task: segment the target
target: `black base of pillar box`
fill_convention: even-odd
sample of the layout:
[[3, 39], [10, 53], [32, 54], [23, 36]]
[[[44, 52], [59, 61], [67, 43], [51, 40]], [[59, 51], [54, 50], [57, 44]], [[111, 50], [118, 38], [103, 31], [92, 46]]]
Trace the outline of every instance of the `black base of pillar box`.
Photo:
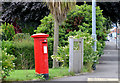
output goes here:
[[45, 76], [44, 77], [47, 81], [49, 78], [49, 74], [41, 74]]
[[47, 81], [49, 78], [49, 74], [37, 74], [35, 75], [39, 76], [43, 75], [43, 76]]

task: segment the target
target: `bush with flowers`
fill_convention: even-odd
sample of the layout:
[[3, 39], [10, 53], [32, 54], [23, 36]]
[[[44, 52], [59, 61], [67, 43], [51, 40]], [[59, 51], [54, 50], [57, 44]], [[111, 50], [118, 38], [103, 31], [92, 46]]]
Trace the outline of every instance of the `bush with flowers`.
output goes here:
[[5, 77], [6, 78], [8, 75], [9, 77], [9, 73], [14, 70], [15, 66], [15, 62], [14, 64], [13, 62], [15, 59], [14, 55], [11, 55], [6, 52], [7, 48], [6, 48], [2, 50], [2, 70], [1, 75], [2, 73], [2, 77], [3, 81]]
[[[88, 71], [91, 71], [92, 70], [92, 66], [94, 63], [98, 63], [98, 57], [99, 59], [98, 52], [97, 50], [96, 52], [94, 51], [92, 46], [94, 45], [94, 41], [92, 37], [88, 32], [84, 32], [78, 31], [76, 36], [74, 37], [77, 38], [81, 38], [81, 36], [84, 40], [84, 54], [83, 58], [84, 58], [83, 64], [87, 67]], [[100, 41], [96, 41], [97, 43]]]
[[69, 61], [69, 46], [68, 45], [64, 47], [60, 46], [62, 47], [58, 47], [58, 52], [57, 56], [52, 55], [51, 58], [53, 59], [57, 59], [55, 60], [62, 63], [62, 67], [65, 67], [63, 66], [68, 67]]
[[[86, 31], [87, 32], [81, 32], [79, 29], [79, 31], [75, 33], [78, 34], [73, 37], [76, 38], [83, 38], [84, 40], [84, 56], [82, 57], [84, 57], [83, 61], [84, 59], [83, 63], [85, 67], [86, 66], [89, 72], [90, 71], [92, 70], [92, 66], [94, 63], [98, 63], [98, 57], [99, 59], [98, 52], [99, 51], [98, 49], [95, 53], [92, 47], [94, 45], [94, 41], [91, 35]], [[53, 58], [51, 59], [55, 58], [58, 62], [62, 62], [63, 63], [62, 66], [68, 66], [69, 64], [69, 45], [64, 46], [66, 47], [58, 47], [58, 52], [57, 56], [52, 55], [51, 57]], [[100, 45], [99, 41], [97, 41], [98, 47], [96, 48], [100, 49], [100, 46], [99, 43]], [[75, 32], [69, 32], [71, 34]]]

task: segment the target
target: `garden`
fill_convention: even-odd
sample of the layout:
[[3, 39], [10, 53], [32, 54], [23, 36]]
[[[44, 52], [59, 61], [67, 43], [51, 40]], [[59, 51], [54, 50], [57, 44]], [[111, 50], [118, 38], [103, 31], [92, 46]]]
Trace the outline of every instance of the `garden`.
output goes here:
[[[98, 64], [100, 56], [103, 54], [103, 50], [105, 46], [105, 42], [107, 35], [107, 31], [106, 26], [107, 19], [103, 16], [102, 11], [98, 5], [96, 8], [96, 27], [97, 41], [96, 39], [97, 45], [97, 51], [94, 51], [92, 46], [93, 46], [95, 41], [94, 40], [91, 35], [92, 33], [92, 6], [85, 3], [84, 4], [80, 6], [76, 5], [74, 9], [67, 13], [66, 19], [59, 25], [59, 42], [57, 54], [56, 57], [53, 53], [54, 37], [54, 21], [56, 21], [52, 18], [55, 17], [50, 13], [42, 18], [39, 25], [35, 25], [38, 27], [36, 29], [34, 25], [34, 22], [32, 26], [28, 24], [24, 26], [20, 25], [19, 21], [17, 21], [18, 24], [20, 29], [19, 30], [15, 29], [18, 28], [13, 25], [15, 24], [5, 22], [1, 24], [1, 28], [0, 30], [2, 37], [2, 60], [0, 64], [2, 64], [2, 72], [1, 70], [2, 76], [2, 80], [5, 81], [11, 81], [40, 80], [45, 80], [42, 75], [38, 76], [35, 73], [35, 69], [34, 50], [34, 42], [33, 38], [30, 37], [34, 33], [42, 33], [49, 34], [49, 37], [47, 38], [48, 42], [48, 54], [49, 70], [49, 74], [50, 78], [48, 79], [60, 78], [58, 77], [69, 76], [73, 76], [76, 74], [73, 72], [68, 72], [69, 66], [69, 37], [72, 36], [75, 38], [81, 38], [81, 36], [84, 40], [84, 48], [83, 71], [80, 73], [91, 72], [96, 69], [95, 64]], [[55, 59], [59, 64], [57, 68], [53, 68], [53, 59]], [[30, 30], [27, 26], [27, 25], [30, 26]], [[28, 28], [28, 30], [25, 28], [24, 27]]]

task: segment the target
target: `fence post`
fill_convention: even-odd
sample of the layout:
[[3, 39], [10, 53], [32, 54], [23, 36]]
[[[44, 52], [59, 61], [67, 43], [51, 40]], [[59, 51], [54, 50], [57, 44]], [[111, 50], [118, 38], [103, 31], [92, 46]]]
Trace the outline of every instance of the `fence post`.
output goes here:
[[73, 72], [73, 36], [70, 36], [69, 39], [69, 72]]
[[83, 70], [83, 38], [75, 39], [72, 38], [74, 37], [69, 37], [69, 72], [79, 73], [83, 71], [82, 68]]
[[81, 57], [81, 72], [83, 72], [83, 61], [84, 49], [84, 39], [82, 37], [82, 43], [81, 41], [82, 46], [80, 47], [82, 47], [82, 51], [80, 52], [82, 52]]

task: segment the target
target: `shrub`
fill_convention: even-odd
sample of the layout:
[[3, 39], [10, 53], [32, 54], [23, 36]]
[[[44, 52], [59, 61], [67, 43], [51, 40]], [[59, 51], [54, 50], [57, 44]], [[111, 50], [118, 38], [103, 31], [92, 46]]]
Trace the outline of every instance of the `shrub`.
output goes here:
[[[62, 48], [66, 46], [67, 44], [68, 46], [68, 37], [71, 36], [75, 36], [79, 34], [79, 32], [84, 34], [83, 36], [81, 33], [81, 37], [87, 36], [90, 36], [92, 33], [92, 6], [85, 3], [85, 4], [80, 6], [76, 5], [76, 8], [67, 14], [67, 18], [66, 19], [62, 24], [63, 25], [59, 26], [59, 47]], [[89, 59], [91, 63], [89, 64], [93, 64], [93, 61], [94, 59], [94, 61], [97, 60], [98, 57], [94, 56], [95, 55], [99, 54], [99, 55], [103, 54], [103, 50], [105, 46], [105, 44], [104, 40], [106, 40], [106, 26], [105, 24], [106, 18], [104, 18], [102, 14], [102, 9], [101, 11], [99, 6], [97, 6], [96, 9], [96, 27], [97, 41], [98, 39], [97, 44], [97, 52], [98, 50], [97, 54], [93, 51], [92, 47], [90, 46], [93, 46], [93, 43], [92, 43], [86, 47], [85, 48], [87, 49], [83, 51], [86, 52], [86, 55], [85, 58], [90, 58], [90, 59]], [[52, 15], [50, 13], [49, 15], [44, 17], [41, 21], [41, 25], [39, 25], [35, 31], [37, 33], [46, 33], [50, 35], [50, 38], [53, 38], [54, 30], [54, 20]], [[93, 59], [92, 59], [92, 62], [90, 57], [91, 57], [92, 56], [95, 58]], [[52, 51], [54, 50], [50, 50], [50, 53], [54, 52]], [[53, 49], [52, 45], [51, 48], [48, 49]], [[84, 61], [84, 65], [86, 62], [87, 61]], [[89, 37], [87, 38], [91, 41], [93, 41], [89, 39]], [[86, 40], [85, 42], [90, 42]], [[89, 55], [89, 57], [86, 57], [87, 56]], [[86, 43], [85, 43], [86, 45], [88, 44]], [[89, 60], [87, 59], [86, 59], [84, 60]], [[91, 48], [92, 50], [90, 50]], [[48, 45], [49, 47], [49, 44]], [[61, 54], [60, 55], [61, 57]]]
[[2, 24], [1, 23], [1, 27], [2, 27], [0, 32], [2, 32], [0, 34], [2, 35], [2, 39], [5, 40], [12, 40], [12, 38], [15, 34], [14, 28], [12, 24], [6, 23]]
[[13, 62], [15, 59], [14, 55], [11, 55], [6, 52], [7, 49], [5, 48], [6, 49], [2, 50], [2, 77], [4, 81], [4, 77], [5, 78], [10, 75], [8, 74], [14, 69], [15, 65]]
[[34, 68], [34, 41], [33, 40], [28, 33], [24, 34], [25, 33], [19, 33], [15, 35], [13, 41], [14, 41], [13, 46], [15, 49], [13, 53], [14, 53], [15, 57], [17, 57], [17, 59], [15, 61], [16, 65], [16, 69], [30, 69]]
[[28, 33], [24, 34], [25, 33], [19, 33], [15, 35], [14, 36], [12, 41], [8, 41], [10, 40], [4, 41], [3, 39], [2, 44], [2, 50], [5, 50], [3, 49], [7, 48], [6, 50], [6, 54], [7, 53], [11, 55], [13, 55], [18, 59], [14, 60], [15, 64], [15, 68], [18, 69], [30, 69], [34, 68], [35, 63], [34, 62], [34, 41], [33, 40]]
[[[84, 59], [83, 63], [85, 67], [86, 65], [89, 72], [90, 71], [92, 70], [92, 66], [93, 64], [98, 62], [98, 57], [100, 57], [96, 54], [98, 54], [98, 51], [94, 52], [93, 48], [92, 47], [94, 43], [94, 41], [91, 35], [87, 32], [82, 32], [79, 30], [80, 31], [75, 32], [77, 31], [71, 32], [69, 32], [68, 36], [69, 34], [69, 36], [74, 33], [78, 34], [77, 35], [73, 34], [75, 35], [74, 38], [81, 38], [81, 36], [84, 40], [84, 56], [83, 59], [84, 57], [83, 61]], [[69, 58], [69, 46], [68, 45], [64, 47], [59, 47], [58, 50], [58, 55], [56, 56], [52, 55], [51, 57], [53, 58], [51, 59], [55, 58], [60, 62], [64, 63], [61, 65], [64, 66], [68, 66]], [[98, 41], [97, 42], [98, 44], [102, 45], [99, 43], [98, 42]], [[100, 49], [100, 48], [101, 47], [97, 48]]]
[[[53, 27], [54, 27], [54, 19], [53, 19], [53, 16], [50, 14], [49, 16], [46, 16], [41, 20], [41, 25], [40, 25], [37, 27], [37, 30], [34, 30], [36, 33], [46, 33], [46, 34], [49, 34], [49, 38], [53, 38], [54, 35], [54, 28]], [[61, 26], [59, 27], [59, 46], [65, 46], [68, 43], [65, 41], [64, 40], [67, 40], [67, 38], [65, 38], [65, 33], [66, 33], [65, 29], [63, 28]], [[64, 39], [64, 40], [63, 39]]]
[[15, 50], [14, 46], [13, 45], [13, 41], [8, 41], [10, 40], [4, 41], [3, 39], [2, 44], [2, 49], [3, 51], [6, 47], [7, 48], [6, 51], [8, 54], [14, 55], [13, 51]]
[[[80, 6], [76, 5], [76, 9], [72, 10], [71, 12], [67, 14], [67, 18], [66, 19], [62, 24], [60, 27], [60, 30], [63, 29], [64, 29], [65, 33], [64, 31], [64, 35], [70, 32], [71, 31], [77, 30], [76, 31], [80, 30], [84, 32], [86, 30], [88, 30], [89, 33], [92, 34], [92, 6], [90, 5], [85, 4]], [[102, 41], [106, 40], [106, 26], [105, 24], [106, 18], [104, 18], [102, 14], [102, 9], [101, 11], [99, 6], [97, 6], [96, 9], [96, 32], [98, 41], [101, 40], [103, 40], [99, 42], [103, 43]], [[38, 32], [43, 32], [49, 34], [50, 34], [51, 37], [53, 37], [53, 30], [54, 24], [54, 20], [51, 14], [45, 17], [41, 20], [41, 26], [40, 24], [36, 31], [34, 32], [40, 33]], [[60, 31], [58, 32], [61, 33]], [[65, 37], [64, 39], [66, 39]], [[59, 35], [60, 37], [60, 34]]]
[[57, 61], [62, 63], [62, 67], [66, 66], [65, 67], [67, 66], [68, 68], [69, 64], [68, 66], [69, 62], [69, 46], [61, 47], [63, 46], [59, 47], [58, 48], [58, 52], [57, 56], [52, 55], [51, 58], [54, 59], [54, 57]]
[[105, 47], [102, 47], [106, 45], [104, 45], [98, 41], [97, 42], [97, 48], [98, 54], [100, 57], [103, 53], [103, 48]]
[[78, 31], [76, 36], [74, 37], [76, 38], [80, 38], [81, 36], [84, 40], [84, 58], [83, 56], [84, 60], [83, 63], [86, 67], [87, 66], [88, 71], [91, 71], [92, 70], [92, 66], [93, 64], [98, 62], [99, 55], [98, 57], [97, 53], [98, 55], [98, 51], [95, 52], [92, 47], [94, 45], [94, 41], [91, 35], [89, 34], [91, 33]]
[[54, 28], [54, 20], [51, 14], [49, 16], [45, 16], [44, 18], [40, 20], [41, 22], [41, 23], [37, 28], [37, 30], [33, 30], [37, 33], [44, 33], [49, 34], [49, 37], [53, 37], [54, 31], [53, 26]]
[[53, 55], [53, 46], [54, 38], [47, 38], [48, 42], [48, 56], [49, 68], [52, 68], [52, 64], [53, 64], [52, 60], [51, 55]]
[[22, 33], [29, 33], [30, 35], [34, 34], [34, 29], [36, 29], [39, 24], [39, 23], [32, 22], [26, 23], [22, 22], [22, 24], [19, 20], [17, 23], [22, 30]]

